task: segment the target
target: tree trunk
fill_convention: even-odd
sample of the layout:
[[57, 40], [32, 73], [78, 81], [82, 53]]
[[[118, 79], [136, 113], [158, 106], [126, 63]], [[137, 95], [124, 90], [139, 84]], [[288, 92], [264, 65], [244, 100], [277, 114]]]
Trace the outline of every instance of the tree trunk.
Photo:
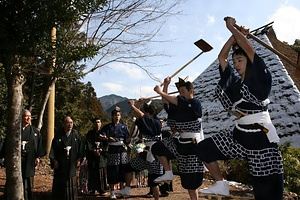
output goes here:
[[[52, 100], [53, 100], [50, 96], [51, 92], [54, 92], [54, 93], [51, 94], [55, 96], [55, 91], [52, 91], [55, 89], [55, 85], [57, 78], [53, 78], [50, 85], [48, 90], [43, 99], [42, 102], [39, 114], [38, 115], [38, 126], [37, 126], [39, 130], [42, 128], [43, 124], [43, 118], [47, 102], [48, 102], [49, 98]], [[51, 120], [48, 115], [48, 117], [47, 120], [48, 121], [47, 126], [47, 145], [46, 147], [47, 157], [49, 156], [51, 145], [52, 140], [54, 137], [54, 120], [53, 123], [50, 127], [49, 120]], [[54, 114], [54, 105], [52, 105], [53, 107], [52, 114]], [[49, 114], [50, 111], [48, 109], [48, 114]], [[48, 106], [50, 106], [49, 104]]]
[[24, 77], [20, 72], [20, 68], [17, 60], [13, 66], [14, 67], [5, 66], [5, 64], [13, 64], [9, 62], [4, 63], [5, 68], [5, 72], [7, 81], [8, 95], [8, 105], [7, 109], [8, 115], [8, 123], [6, 139], [6, 175], [7, 199], [17, 200], [24, 199], [23, 193], [23, 189], [21, 167], [21, 121], [22, 103], [23, 97], [22, 90], [22, 86], [24, 83]]
[[46, 106], [49, 99], [50, 94], [54, 84], [56, 83], [57, 79], [58, 78], [53, 78], [51, 81], [51, 83], [48, 89], [48, 90], [41, 101], [42, 101], [41, 105], [39, 109], [40, 110], [38, 116], [38, 123], [37, 127], [40, 131], [43, 125], [43, 118]]

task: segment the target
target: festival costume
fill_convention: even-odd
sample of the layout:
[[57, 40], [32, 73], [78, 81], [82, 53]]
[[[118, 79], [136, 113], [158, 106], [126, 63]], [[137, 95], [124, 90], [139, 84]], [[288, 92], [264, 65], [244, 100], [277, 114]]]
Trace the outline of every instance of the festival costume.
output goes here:
[[83, 158], [84, 151], [83, 150], [83, 145], [80, 137], [76, 129], [72, 129], [68, 136], [64, 131], [66, 130], [62, 129], [56, 133], [52, 141], [51, 149], [49, 157], [52, 169], [54, 166], [54, 161], [58, 161], [58, 168], [54, 170], [54, 174], [52, 192], [52, 199], [73, 200], [78, 199], [78, 187], [76, 173], [77, 164], [77, 160]]
[[198, 145], [198, 153], [199, 159], [209, 163], [218, 160], [224, 160], [232, 158], [239, 159], [243, 159], [248, 161], [250, 173], [253, 180], [253, 190], [256, 199], [282, 199], [283, 189], [283, 169], [281, 153], [278, 146], [279, 138], [271, 121], [267, 108], [269, 102], [268, 98], [271, 88], [271, 75], [262, 59], [255, 53], [253, 64], [247, 61], [246, 75], [243, 83], [238, 75], [236, 76], [232, 67], [229, 63], [224, 71], [220, 68], [221, 79], [218, 84], [216, 89], [216, 93], [223, 106], [227, 110], [234, 110], [242, 114], [236, 121], [235, 127], [232, 131], [226, 130], [202, 141]]
[[[105, 167], [106, 169], [107, 158], [107, 154], [108, 142], [99, 139], [100, 131], [97, 131], [93, 129], [88, 132], [86, 137], [87, 139], [86, 149], [87, 151], [86, 156], [88, 163], [88, 189], [91, 193], [95, 193], [96, 189], [100, 194], [104, 194], [107, 189], [106, 176]], [[95, 150], [99, 150], [101, 149], [100, 155], [96, 154], [95, 155]]]
[[160, 156], [165, 156], [169, 160], [173, 159], [177, 159], [179, 163], [179, 167], [178, 168], [181, 179], [182, 188], [194, 190], [198, 188], [202, 184], [203, 174], [204, 169], [202, 162], [198, 158], [196, 154], [196, 144], [204, 139], [201, 123], [202, 112], [200, 100], [194, 98], [190, 99], [185, 98], [177, 95], [178, 101], [178, 105], [170, 104], [165, 104], [165, 109], [168, 114], [168, 119], [167, 123], [171, 128], [172, 131], [176, 133], [174, 137], [166, 138], [163, 139], [152, 146], [152, 154]]
[[109, 139], [108, 138], [109, 145], [107, 155], [107, 180], [108, 184], [116, 184], [120, 182], [125, 182], [125, 165], [129, 162], [129, 158], [127, 152], [125, 141], [129, 136], [129, 132], [127, 126], [123, 124], [119, 123], [117, 124], [112, 123], [105, 125], [101, 130], [101, 134], [106, 135]]
[[154, 179], [163, 174], [163, 168], [159, 161], [154, 158], [152, 154], [151, 149], [152, 145], [157, 141], [161, 140], [161, 124], [158, 119], [151, 118], [146, 115], [145, 115], [141, 118], [137, 119], [136, 123], [139, 129], [139, 137], [144, 141], [145, 147], [144, 151], [139, 153], [135, 158], [131, 159], [127, 171], [130, 172], [139, 172], [143, 170], [148, 170], [148, 186], [150, 187], [154, 187], [158, 185], [158, 184], [153, 182]]

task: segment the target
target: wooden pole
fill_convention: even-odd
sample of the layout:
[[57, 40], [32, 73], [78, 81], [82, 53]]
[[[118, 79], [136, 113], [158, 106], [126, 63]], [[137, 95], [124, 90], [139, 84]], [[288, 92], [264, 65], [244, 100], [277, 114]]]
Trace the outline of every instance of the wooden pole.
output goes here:
[[[146, 97], [148, 98], [143, 98], [143, 100], [149, 100], [160, 97], [162, 96], [158, 95], [154, 95], [156, 96]], [[179, 91], [176, 91], [168, 93], [170, 95], [174, 94], [179, 93]]]
[[[51, 89], [48, 101], [48, 115], [47, 134], [47, 152], [48, 156], [49, 156], [52, 140], [54, 137], [55, 116], [54, 109], [55, 111], [55, 83], [53, 83], [51, 87]], [[51, 38], [53, 45], [52, 47], [55, 48], [56, 36], [56, 29], [54, 26], [51, 31]], [[56, 57], [57, 56], [53, 55], [52, 62], [52, 67], [50, 73], [51, 74], [55, 65], [56, 61]]]
[[[247, 35], [250, 39], [251, 38], [257, 42], [271, 51], [276, 54], [282, 59], [286, 61], [290, 64], [297, 68], [299, 68], [299, 65], [291, 60], [286, 56], [266, 43], [264, 42], [254, 35], [250, 33]], [[234, 25], [236, 29], [240, 30], [240, 26], [236, 24]]]
[[[203, 51], [201, 52], [192, 59], [187, 63], [184, 65], [174, 73], [169, 77], [172, 78], [175, 76], [186, 67], [195, 60], [203, 53], [205, 53]], [[162, 82], [160, 86], [163, 86], [164, 82], [163, 84]]]

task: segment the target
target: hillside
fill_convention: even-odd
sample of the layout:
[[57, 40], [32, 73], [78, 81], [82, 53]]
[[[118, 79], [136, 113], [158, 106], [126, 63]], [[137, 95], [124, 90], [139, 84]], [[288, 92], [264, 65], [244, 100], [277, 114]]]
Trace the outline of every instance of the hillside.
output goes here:
[[126, 98], [124, 98], [124, 100], [117, 102], [105, 110], [108, 115], [110, 115], [111, 111], [115, 109], [116, 106], [119, 106], [121, 109], [122, 114], [124, 115], [128, 115], [130, 113], [131, 109], [131, 108], [128, 102], [129, 100]]
[[119, 96], [114, 94], [109, 94], [111, 95], [106, 95], [98, 98], [98, 102], [99, 100], [101, 104], [105, 113], [106, 113], [107, 117], [110, 117], [110, 114], [113, 109], [118, 105], [120, 107], [123, 114], [126, 115], [130, 112], [131, 109], [128, 104], [128, 98]]
[[126, 97], [122, 97], [114, 94], [109, 94], [111, 95], [106, 95], [99, 98], [98, 99], [100, 102], [104, 110], [106, 110], [113, 106], [114, 105], [122, 101], [127, 100], [127, 98]]
[[[103, 96], [99, 98], [98, 99], [102, 105], [103, 108], [108, 116], [110, 116], [111, 111], [118, 105], [121, 109], [122, 114], [125, 115], [129, 115], [132, 109], [128, 103], [129, 98], [119, 96], [117, 95], [112, 94], [110, 95]], [[163, 108], [163, 106], [160, 99], [153, 99], [151, 102], [157, 109], [159, 113]]]

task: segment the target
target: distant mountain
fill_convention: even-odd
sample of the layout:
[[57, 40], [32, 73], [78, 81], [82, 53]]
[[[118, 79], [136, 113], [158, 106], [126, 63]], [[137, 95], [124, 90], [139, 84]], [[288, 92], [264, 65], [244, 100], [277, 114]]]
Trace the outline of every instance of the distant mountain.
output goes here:
[[113, 111], [117, 105], [118, 106], [121, 108], [121, 112], [123, 116], [124, 115], [130, 114], [129, 113], [131, 110], [131, 108], [128, 102], [129, 101], [126, 97], [125, 99], [119, 102], [118, 102], [105, 110], [108, 115], [110, 115], [111, 111]]
[[[117, 95], [112, 94], [110, 95], [103, 96], [99, 98], [98, 99], [102, 105], [103, 108], [107, 115], [110, 116], [111, 111], [118, 105], [121, 109], [122, 115], [128, 115], [132, 109], [128, 103], [129, 98], [119, 96]], [[159, 112], [163, 109], [163, 106], [160, 99], [154, 99], [151, 104], [155, 105], [157, 109], [158, 113]]]
[[125, 97], [123, 97], [116, 95], [112, 94], [110, 95], [106, 95], [99, 98], [98, 99], [100, 102], [104, 110], [106, 110], [122, 101], [129, 100]]

